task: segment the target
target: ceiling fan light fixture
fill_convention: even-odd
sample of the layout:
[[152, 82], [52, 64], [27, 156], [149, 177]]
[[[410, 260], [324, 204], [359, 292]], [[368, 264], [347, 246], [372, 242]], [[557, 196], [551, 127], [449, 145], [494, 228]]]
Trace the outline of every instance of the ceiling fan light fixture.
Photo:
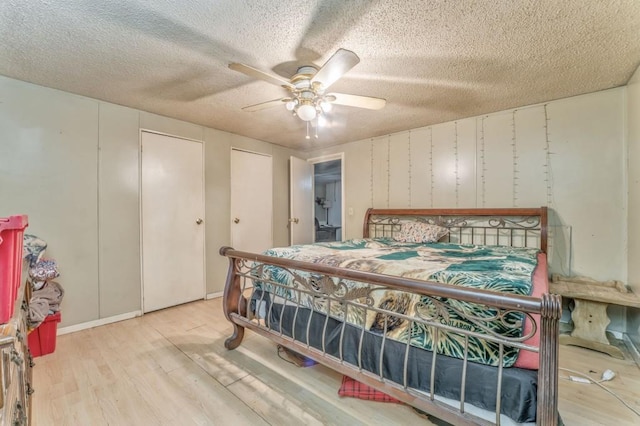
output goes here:
[[290, 96], [245, 107], [241, 109], [250, 112], [261, 110], [284, 103], [287, 111], [307, 124], [307, 132], [306, 139], [310, 139], [309, 124], [316, 118], [314, 137], [318, 138], [318, 127], [331, 124], [326, 124], [326, 115], [332, 110], [333, 104], [376, 110], [381, 109], [386, 103], [385, 99], [339, 93], [324, 93], [332, 84], [359, 63], [360, 59], [354, 52], [340, 48], [319, 68], [314, 65], [304, 65], [298, 68], [296, 74], [288, 79], [266, 73], [250, 66], [238, 63], [229, 64], [229, 68], [254, 78], [258, 78], [286, 89]]
[[312, 105], [308, 104], [304, 104], [299, 106], [296, 110], [298, 117], [302, 120], [307, 122], [313, 120], [316, 116], [316, 108]]
[[298, 106], [298, 100], [296, 99], [291, 99], [286, 103], [284, 105], [287, 109], [287, 111], [293, 111], [296, 107], [297, 104]]

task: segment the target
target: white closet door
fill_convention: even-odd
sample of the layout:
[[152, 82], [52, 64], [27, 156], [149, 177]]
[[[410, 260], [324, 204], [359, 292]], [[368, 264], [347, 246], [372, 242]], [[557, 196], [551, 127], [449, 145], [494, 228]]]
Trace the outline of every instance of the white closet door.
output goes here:
[[204, 265], [204, 206], [203, 143], [149, 132], [142, 132], [142, 174], [141, 178], [142, 210], [143, 310], [148, 312], [203, 298], [205, 294]]
[[272, 230], [273, 214], [273, 191], [272, 160], [271, 156], [234, 149], [231, 150], [231, 244], [234, 249], [255, 253], [259, 253], [273, 246]]

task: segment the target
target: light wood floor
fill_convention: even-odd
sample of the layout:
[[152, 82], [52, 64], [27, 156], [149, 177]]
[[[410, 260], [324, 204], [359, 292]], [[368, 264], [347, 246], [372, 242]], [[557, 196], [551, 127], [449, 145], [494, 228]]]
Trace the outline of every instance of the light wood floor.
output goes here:
[[[57, 350], [52, 354], [37, 358], [34, 373], [33, 425], [222, 425], [383, 425], [432, 424], [408, 406], [340, 398], [337, 393], [342, 376], [321, 366], [298, 368], [280, 359], [272, 342], [248, 331], [242, 345], [234, 351], [225, 350], [222, 343], [232, 329], [223, 317], [220, 299], [192, 303], [148, 314], [143, 317], [57, 337]], [[609, 394], [596, 386], [560, 380], [560, 412], [566, 425], [640, 425], [640, 419]], [[640, 369], [630, 360], [619, 360], [585, 349], [562, 346], [561, 351], [561, 366], [599, 377], [606, 368], [616, 371], [617, 377], [606, 385], [640, 411]], [[569, 375], [561, 370], [561, 376]]]

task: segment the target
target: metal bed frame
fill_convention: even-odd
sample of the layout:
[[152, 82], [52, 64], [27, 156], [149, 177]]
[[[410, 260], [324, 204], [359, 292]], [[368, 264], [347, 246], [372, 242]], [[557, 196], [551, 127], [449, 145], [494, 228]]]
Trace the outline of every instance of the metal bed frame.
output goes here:
[[[365, 272], [238, 251], [228, 247], [221, 247], [220, 254], [229, 258], [229, 266], [223, 301], [225, 316], [234, 326], [233, 334], [225, 342], [226, 349], [234, 349], [240, 345], [246, 328], [333, 369], [452, 424], [500, 424], [501, 387], [503, 370], [502, 361], [505, 346], [538, 353], [536, 424], [555, 426], [558, 422], [558, 350], [561, 301], [560, 296], [544, 293], [541, 298], [508, 294]], [[437, 399], [434, 390], [434, 378], [437, 367], [437, 351], [432, 351], [429, 393], [409, 387], [406, 380], [408, 342], [403, 360], [404, 380], [397, 383], [361, 368], [362, 353], [357, 353], [357, 363], [346, 362], [340, 335], [340, 353], [328, 353], [323, 335], [321, 345], [309, 345], [308, 324], [306, 336], [289, 336], [274, 324], [258, 320], [250, 308], [249, 299], [253, 288], [268, 283], [275, 289], [282, 284], [261, 278], [265, 264], [278, 267], [296, 277], [296, 292], [322, 298], [329, 304], [339, 304], [345, 312], [350, 309], [370, 310], [382, 315], [386, 320], [396, 318], [423, 324], [438, 330], [434, 335], [436, 344], [440, 332], [455, 333], [464, 337], [465, 345], [459, 407], [454, 407]], [[547, 209], [543, 207], [530, 209], [369, 209], [365, 216], [363, 234], [365, 238], [392, 237], [399, 232], [402, 222], [415, 221], [437, 224], [450, 229], [446, 241], [464, 244], [497, 245], [536, 247], [545, 253], [547, 246]], [[496, 367], [497, 390], [495, 420], [490, 422], [468, 413], [465, 407], [465, 391], [468, 361], [467, 357], [468, 343], [471, 337], [480, 338], [499, 345], [500, 364]], [[370, 295], [359, 291], [346, 291], [345, 280], [367, 283], [372, 287], [367, 291], [396, 290], [420, 294], [428, 301], [417, 318], [372, 306]], [[440, 302], [442, 297], [483, 305], [496, 312], [493, 318], [479, 317], [467, 312], [455, 311], [484, 330], [480, 332], [451, 327], [442, 321], [453, 308]], [[508, 324], [507, 315], [517, 311], [533, 323], [533, 331], [519, 337], [507, 337], [494, 333], [486, 325], [487, 320], [497, 320]], [[538, 329], [540, 334], [540, 345], [534, 346], [527, 341]], [[306, 279], [300, 275], [299, 270], [311, 273]], [[295, 316], [305, 307], [295, 306]], [[380, 351], [384, 352], [385, 331]], [[521, 327], [521, 322], [515, 322], [510, 326]], [[539, 321], [532, 317], [539, 313]], [[342, 333], [347, 322], [342, 322]]]

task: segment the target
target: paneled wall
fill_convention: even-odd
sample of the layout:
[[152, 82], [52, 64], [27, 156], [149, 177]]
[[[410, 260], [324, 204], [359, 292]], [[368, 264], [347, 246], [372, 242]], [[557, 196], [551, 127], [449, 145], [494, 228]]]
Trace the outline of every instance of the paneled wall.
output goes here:
[[[227, 263], [217, 252], [220, 246], [229, 244], [230, 231], [229, 192], [230, 179], [229, 162], [231, 146], [273, 155], [274, 188], [288, 188], [288, 159], [294, 152], [277, 146], [200, 126], [7, 78], [0, 76], [0, 216], [21, 213], [28, 213], [30, 221], [28, 232], [39, 236], [50, 244], [46, 254], [58, 261], [61, 273], [60, 282], [67, 291], [62, 306], [64, 327], [139, 311], [141, 304], [139, 201], [139, 132], [141, 128], [203, 141], [205, 145], [205, 172], [207, 293], [217, 293], [223, 289]], [[274, 245], [288, 245], [288, 191], [274, 191]], [[168, 233], [181, 231], [169, 228]]]
[[[585, 275], [599, 280], [616, 279], [627, 281], [626, 238], [626, 160], [624, 111], [625, 107], [625, 87], [609, 90], [437, 125], [355, 142], [309, 153], [310, 157], [345, 152], [345, 198], [347, 213], [346, 238], [361, 237], [363, 215], [368, 207], [528, 207], [545, 205], [551, 208], [551, 234], [549, 259], [552, 271], [568, 275]], [[614, 329], [624, 328], [624, 316], [614, 310]]]
[[[41, 237], [50, 244], [46, 254], [59, 261], [61, 275], [59, 280], [66, 290], [64, 306], [74, 306], [73, 312], [63, 312], [63, 320], [79, 322], [97, 318], [100, 307], [100, 289], [98, 282], [99, 233], [98, 224], [98, 182], [99, 102], [0, 77], [0, 216], [15, 214], [28, 214], [30, 223], [27, 232]], [[117, 287], [120, 283], [108, 283]]]

